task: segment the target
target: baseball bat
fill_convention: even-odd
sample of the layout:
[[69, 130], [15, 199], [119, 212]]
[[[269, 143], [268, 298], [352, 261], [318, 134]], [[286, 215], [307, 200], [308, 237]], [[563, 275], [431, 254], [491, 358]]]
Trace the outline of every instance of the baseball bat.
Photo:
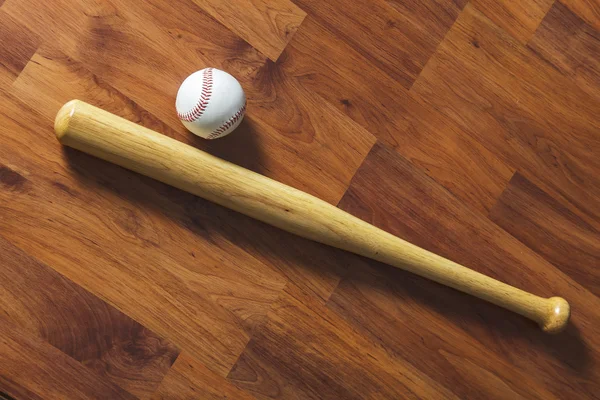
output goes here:
[[554, 333], [561, 331], [567, 324], [570, 314], [569, 302], [560, 297], [543, 298], [501, 282], [423, 249], [378, 228], [316, 197], [216, 157], [81, 101], [73, 99], [60, 109], [55, 119], [55, 132], [60, 143], [163, 182], [294, 234], [370, 258], [416, 274], [475, 296], [522, 315], [538, 323], [545, 332]]

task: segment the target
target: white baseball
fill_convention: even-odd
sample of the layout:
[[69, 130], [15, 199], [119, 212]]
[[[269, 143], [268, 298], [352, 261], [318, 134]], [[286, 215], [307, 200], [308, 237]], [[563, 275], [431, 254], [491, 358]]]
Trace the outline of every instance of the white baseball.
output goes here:
[[240, 123], [244, 117], [246, 106], [246, 99], [245, 94], [239, 82], [230, 74], [215, 68], [206, 68], [192, 74], [184, 80], [178, 91], [176, 99], [176, 109], [179, 118], [187, 129], [198, 136], [208, 139], [214, 139], [225, 136], [233, 131]]

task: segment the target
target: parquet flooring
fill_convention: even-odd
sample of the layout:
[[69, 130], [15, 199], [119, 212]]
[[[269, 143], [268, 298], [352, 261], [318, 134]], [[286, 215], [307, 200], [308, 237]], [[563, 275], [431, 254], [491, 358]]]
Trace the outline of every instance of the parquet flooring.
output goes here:
[[[19, 399], [526, 399], [594, 399], [600, 392], [600, 97], [600, 3], [594, 0], [372, 0], [366, 1], [318, 0], [0, 0], [0, 398]], [[526, 319], [462, 293], [399, 270], [290, 235], [219, 206], [79, 152], [61, 147], [53, 133], [54, 116], [62, 104], [75, 97], [321, 198], [389, 232], [485, 274], [541, 296], [562, 295], [572, 304], [572, 320], [566, 332], [550, 337]], [[241, 82], [248, 99], [248, 114], [237, 131], [223, 139], [207, 142], [188, 133], [175, 116], [174, 101], [178, 86], [188, 74], [208, 66], [227, 70]]]

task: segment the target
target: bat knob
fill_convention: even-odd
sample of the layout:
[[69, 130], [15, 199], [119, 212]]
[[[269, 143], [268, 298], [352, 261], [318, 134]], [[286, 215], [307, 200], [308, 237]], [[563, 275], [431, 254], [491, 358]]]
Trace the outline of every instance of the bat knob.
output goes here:
[[570, 316], [570, 305], [566, 300], [560, 297], [552, 297], [548, 299], [549, 305], [548, 304], [549, 310], [540, 324], [543, 330], [548, 333], [559, 333], [566, 327]]
[[69, 125], [74, 114], [76, 107], [82, 102], [79, 100], [71, 100], [62, 106], [60, 110], [59, 110], [55, 119], [54, 127], [56, 135], [58, 139], [62, 144], [63, 141], [63, 137], [67, 134], [69, 129]]

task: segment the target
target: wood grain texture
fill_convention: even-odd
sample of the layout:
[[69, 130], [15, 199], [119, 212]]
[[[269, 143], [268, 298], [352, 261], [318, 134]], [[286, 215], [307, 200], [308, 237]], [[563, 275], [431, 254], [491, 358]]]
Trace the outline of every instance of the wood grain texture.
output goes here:
[[556, 2], [547, 15], [528, 45], [537, 55], [546, 61], [568, 78], [582, 90], [593, 96], [598, 96], [598, 89], [600, 85], [600, 35], [599, 31], [587, 24], [560, 2]]
[[[359, 53], [370, 59], [374, 66], [402, 84], [406, 89], [410, 87], [439, 42], [443, 38], [445, 28], [449, 28], [464, 2], [442, 1], [430, 8], [418, 2], [405, 3], [381, 0], [348, 3], [341, 0], [320, 1], [316, 0], [294, 0], [309, 16], [318, 20], [328, 29], [334, 32]], [[435, 29], [428, 29], [428, 26], [435, 26]], [[377, 41], [371, 40], [377, 36]]]
[[[4, 306], [0, 308], [1, 329], [12, 329], [11, 347], [2, 346], [0, 398], [131, 398], [108, 371], [109, 365], [123, 377], [140, 377], [143, 398], [163, 375], [153, 398], [405, 398], [415, 394], [421, 398], [560, 399], [596, 398], [599, 388], [596, 233], [600, 227], [598, 88], [599, 12], [597, 0], [556, 0], [546, 13], [547, 1], [385, 0], [353, 2], [334, 0], [215, 1], [211, 0], [0, 0], [0, 235], [21, 250], [5, 273], [26, 264], [53, 283], [34, 293], [1, 281], [0, 304], [22, 304], [7, 320]], [[61, 105], [72, 97], [81, 99], [147, 127], [326, 200], [386, 230], [519, 287], [547, 296], [561, 292], [573, 305], [573, 326], [560, 336], [547, 338], [525, 319], [426, 280], [298, 237], [78, 152], [60, 149], [52, 131], [53, 117]], [[248, 116], [238, 131], [223, 139], [206, 143], [185, 131], [174, 113], [176, 89], [187, 75], [208, 65], [225, 70], [239, 79], [249, 99]], [[153, 332], [183, 352], [167, 373], [151, 362], [162, 359], [156, 352], [141, 371], [128, 361], [125, 345], [113, 341], [119, 357], [113, 360], [106, 341], [90, 341], [96, 326], [74, 321], [72, 315], [114, 319], [115, 325], [100, 324], [98, 331], [130, 340], [136, 332]], [[74, 328], [73, 335], [59, 323], [64, 319]], [[45, 309], [44, 319], [26, 308]], [[36, 315], [26, 325], [18, 316]]]
[[498, 1], [488, 0], [473, 0], [471, 3], [492, 21], [510, 34], [521, 43], [526, 44], [532, 36], [549, 10], [555, 2], [555, 0], [536, 0], [518, 1], [502, 0]]
[[406, 157], [426, 171], [430, 175], [464, 201], [483, 211], [489, 210], [514, 172], [509, 163], [502, 161], [463, 131], [454, 121], [421, 101], [380, 70], [366, 57], [361, 54], [350, 44], [344, 42], [342, 37], [326, 29], [319, 23], [309, 18], [305, 22], [282, 56], [280, 61], [285, 72], [295, 77], [302, 85], [307, 87]]
[[39, 38], [25, 27], [16, 21], [2, 9], [0, 9], [0, 88], [8, 87], [20, 73], [36, 50], [40, 42]]
[[508, 232], [573, 278], [581, 285], [597, 296], [600, 295], [600, 283], [598, 279], [597, 270], [600, 265], [600, 232], [567, 209], [520, 174], [516, 174], [506, 189], [490, 212], [490, 218]]
[[[63, 154], [60, 147], [51, 147], [52, 136], [37, 137], [38, 128], [45, 125], [52, 131], [52, 123], [29, 111], [28, 119], [8, 126], [9, 132], [21, 132], [3, 147], [2, 160], [19, 176], [35, 175], [25, 179], [23, 184], [1, 193], [4, 200], [2, 230], [9, 239], [31, 254], [156, 332], [173, 333], [170, 337], [179, 345], [187, 343], [186, 348], [202, 360], [215, 359], [211, 366], [214, 370], [227, 371], [237, 356], [235, 349], [243, 349], [247, 340], [247, 334], [255, 320], [259, 320], [285, 283], [283, 276], [223, 238], [214, 235], [211, 227], [197, 224], [185, 210], [193, 204], [179, 195], [147, 182], [132, 183], [131, 176], [123, 176], [121, 171], [69, 153]], [[155, 208], [145, 209], [130, 205], [135, 198], [139, 201], [152, 199]], [[54, 239], [61, 226], [69, 226], [70, 230], [59, 242]], [[32, 149], [18, 144], [24, 141], [34, 141], [36, 157], [30, 158]], [[207, 240], [198, 240], [205, 228]], [[51, 164], [62, 165], [61, 170], [50, 168]], [[8, 105], [3, 109], [10, 115], [11, 109]], [[93, 192], [85, 188], [97, 187]], [[160, 210], [170, 210], [166, 215]], [[220, 337], [217, 341], [208, 337]], [[76, 218], [81, 213], [85, 218]]]
[[[38, 337], [89, 368], [137, 397], [146, 398], [152, 394], [177, 356], [179, 350], [167, 340], [159, 337], [125, 315], [61, 276], [50, 268], [35, 261], [0, 236], [0, 279], [2, 283], [0, 305], [4, 318], [34, 336]], [[0, 180], [10, 183], [8, 170], [5, 166]]]
[[318, 198], [216, 157], [82, 101], [75, 99], [64, 104], [56, 115], [54, 127], [58, 141], [62, 144], [157, 180], [296, 235], [388, 264], [414, 273], [488, 301], [532, 319], [547, 333], [561, 332], [568, 322], [570, 311], [569, 304], [561, 297], [542, 298], [478, 273], [400, 239], [353, 216]]
[[[462, 295], [439, 290], [420, 278], [375, 266], [371, 268], [356, 269], [341, 282], [328, 303], [328, 308], [343, 318], [362, 335], [426, 374], [431, 378], [448, 388], [459, 398], [515, 399], [556, 398], [543, 382], [537, 382], [518, 368], [514, 368], [508, 359], [503, 359], [487, 347], [488, 339], [480, 340], [477, 336], [468, 334], [460, 325], [460, 320], [475, 320], [479, 318], [469, 316], [473, 307], [454, 309], [461, 301]], [[448, 319], [457, 321], [457, 326], [449, 326]]]
[[564, 4], [576, 14], [581, 18], [588, 22], [592, 26], [596, 29], [600, 31], [600, 4], [595, 0], [560, 0], [560, 2]]
[[577, 88], [558, 71], [530, 51], [516, 43], [473, 7], [468, 5], [412, 88], [426, 102], [455, 120], [467, 133], [501, 158], [534, 178], [548, 189], [589, 222], [597, 226], [600, 220], [600, 208], [594, 199], [600, 192], [600, 186], [597, 177], [598, 159], [596, 155], [600, 149], [600, 142], [597, 134], [600, 124], [596, 110], [600, 107], [598, 98]]
[[[44, 182], [37, 195], [69, 199], [64, 204], [65, 210], [46, 211], [59, 217], [39, 227], [37, 250], [32, 250], [30, 242], [26, 247], [44, 261], [58, 257], [63, 260], [57, 268], [72, 279], [86, 283], [89, 290], [100, 295], [154, 329], [164, 333], [178, 324], [173, 318], [194, 319], [212, 317], [214, 322], [204, 324], [211, 330], [232, 323], [224, 336], [243, 344], [244, 330], [251, 331], [256, 323], [260, 323], [270, 303], [284, 285], [286, 274], [319, 296], [327, 298], [337, 283], [336, 271], [343, 262], [343, 258], [331, 259], [331, 253], [282, 235], [232, 213], [223, 212], [216, 208], [146, 182], [132, 183], [132, 176], [124, 177], [118, 168], [111, 168], [71, 153], [61, 155], [59, 148], [49, 146], [45, 138], [38, 142], [39, 150], [46, 157], [28, 161], [27, 148], [13, 142], [8, 148], [14, 149], [9, 159], [24, 175], [27, 170], [53, 170], [42, 166], [47, 158], [63, 166], [58, 185], [54, 176], [39, 177]], [[14, 87], [14, 92], [48, 118], [36, 117], [29, 128], [12, 124], [13, 133], [29, 129], [21, 139], [32, 141], [41, 125], [50, 126], [60, 99], [82, 96], [156, 129], [169, 129], [165, 125], [72, 59], [54, 51], [46, 50], [37, 55]], [[91, 238], [97, 244], [103, 243], [122, 252], [102, 256], [96, 251], [80, 251], [77, 262], [107, 262], [134, 266], [131, 278], [120, 278], [121, 273], [105, 266], [96, 271], [104, 278], [98, 279], [70, 265], [68, 254], [58, 250], [49, 254], [45, 247], [55, 248], [56, 244], [48, 241], [61, 224], [70, 224], [75, 231], [89, 224], [106, 227], [109, 236]], [[128, 302], [126, 293], [100, 283], [108, 280], [118, 286], [143, 272], [145, 260], [151, 260], [151, 276], [158, 277], [156, 266], [177, 281], [193, 282], [184, 289], [165, 282], [165, 292], [146, 289], [138, 297], [144, 303], [145, 317], [135, 311], [140, 304]], [[180, 325], [175, 342], [191, 341], [190, 351], [203, 360], [215, 350], [214, 346], [203, 344], [203, 328], [190, 324], [187, 329]], [[155, 320], [150, 310], [173, 307], [173, 311], [182, 306], [163, 300], [173, 290], [196, 310], [202, 305], [202, 317], [185, 313], [165, 314]], [[99, 225], [88, 221], [78, 226], [68, 220], [78, 211], [106, 221]], [[86, 239], [72, 236], [68, 242], [85, 248], [92, 235], [89, 231]], [[222, 360], [233, 362], [236, 356], [234, 350], [230, 356], [220, 355], [212, 368], [218, 370]], [[128, 202], [146, 200], [153, 210], [139, 210]], [[85, 196], [87, 184], [97, 187], [104, 194], [90, 197]], [[109, 208], [117, 212], [106, 220], [104, 202], [113, 203]], [[78, 83], [69, 85], [67, 90], [54, 85], [63, 79]], [[232, 247], [232, 243], [247, 243], [244, 250]], [[19, 226], [4, 226], [18, 236]], [[37, 99], [30, 97], [32, 85], [36, 87]], [[6, 109], [7, 114], [17, 111], [14, 105]], [[122, 240], [114, 243], [110, 236], [115, 234]], [[238, 316], [233, 319], [227, 316], [230, 311]], [[209, 241], [197, 241], [199, 234]], [[57, 203], [53, 202], [47, 206], [53, 209]], [[173, 264], [181, 265], [182, 269], [174, 268]], [[17, 220], [24, 221], [26, 213]], [[138, 246], [132, 253], [131, 245]], [[42, 75], [48, 80], [39, 81]], [[95, 213], [89, 211], [97, 206]]]
[[[368, 330], [371, 338], [384, 345], [388, 352], [407, 356], [407, 361], [457, 392], [458, 397], [472, 397], [469, 391], [484, 391], [483, 397], [493, 397], [497, 389], [499, 398], [556, 398], [569, 397], [594, 398], [597, 392], [600, 373], [596, 362], [600, 345], [593, 333], [600, 319], [597, 309], [598, 297], [522, 243], [480, 214], [473, 212], [397, 154], [382, 145], [377, 145], [373, 150], [357, 174], [340, 207], [376, 225], [410, 241], [509, 283], [518, 282], [522, 287], [541, 293], [560, 291], [573, 303], [572, 325], [562, 337], [544, 338], [527, 327], [528, 321], [508, 316], [501, 310], [482, 303], [474, 302], [430, 283], [407, 277], [398, 272], [377, 266], [379, 278], [363, 277], [361, 272], [347, 283], [343, 281], [331, 297], [330, 304], [349, 320], [356, 320], [353, 328]], [[353, 301], [348, 297], [359, 289], [367, 299]], [[381, 314], [380, 323], [367, 323], [376, 314]], [[511, 374], [525, 374], [528, 384], [523, 386], [523, 379]], [[479, 382], [466, 382], [465, 375]], [[380, 190], [381, 184], [389, 189], [384, 193]], [[382, 281], [390, 288], [381, 289]], [[476, 348], [488, 349], [481, 354]], [[380, 282], [372, 288], [372, 280]], [[364, 301], [365, 309], [357, 304]], [[400, 180], [403, 185], [393, 185]]]
[[217, 0], [193, 0], [196, 4], [250, 44], [273, 61], [276, 61], [288, 42], [302, 22], [306, 14], [290, 0], [253, 0], [249, 1], [237, 0], [224, 2]]
[[251, 400], [255, 398], [248, 393], [239, 389], [222, 377], [214, 373], [201, 363], [195, 360], [186, 353], [181, 353], [160, 386], [151, 399], [155, 400], [200, 399], [212, 400], [215, 399], [228, 399]]
[[449, 390], [431, 380], [408, 363], [384, 351], [380, 347], [356, 334], [344, 321], [321, 305], [311, 302], [293, 286], [287, 286], [283, 295], [273, 306], [269, 316], [269, 322], [258, 331], [228, 376], [229, 380], [249, 392], [258, 399], [278, 398], [331, 399], [356, 399], [374, 396], [384, 398], [455, 398]]
[[6, 321], [4, 317], [0, 317], [0, 384], [2, 391], [17, 399], [63, 399], [67, 398], [78, 399], [125, 399], [132, 400], [137, 398], [110, 382], [49, 344]]

